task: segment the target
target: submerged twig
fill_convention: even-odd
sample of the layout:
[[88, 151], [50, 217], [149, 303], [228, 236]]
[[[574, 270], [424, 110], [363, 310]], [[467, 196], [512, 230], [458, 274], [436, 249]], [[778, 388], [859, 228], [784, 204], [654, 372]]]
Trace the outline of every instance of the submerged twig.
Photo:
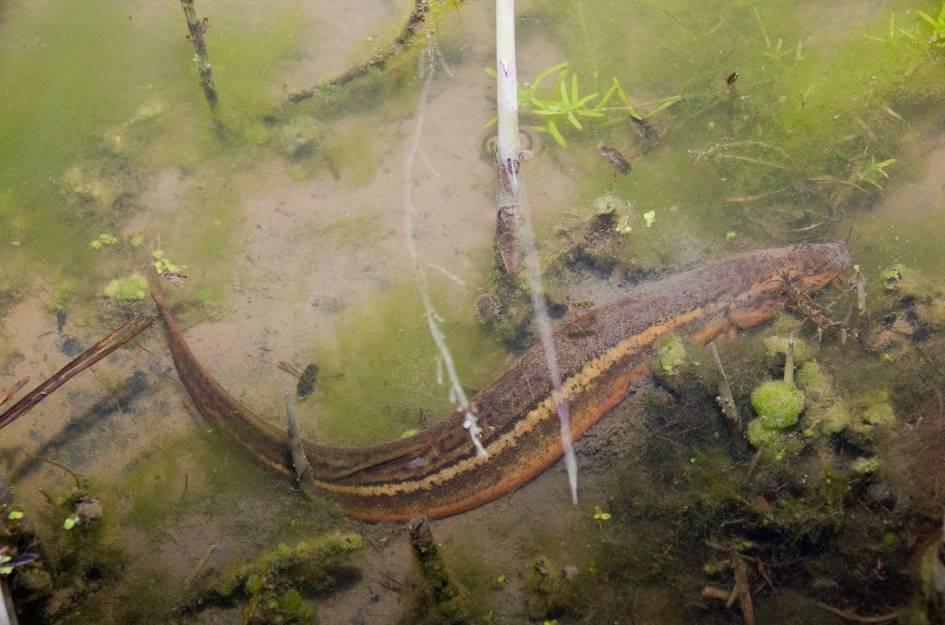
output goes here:
[[721, 375], [721, 379], [718, 386], [719, 393], [717, 400], [725, 417], [733, 441], [738, 441], [740, 446], [744, 444], [743, 430], [741, 418], [735, 401], [730, 383], [714, 341], [708, 345]]
[[[751, 589], [748, 574], [748, 567], [745, 561], [739, 554], [732, 552], [731, 557], [734, 571], [735, 583], [733, 594], [737, 599], [745, 625], [755, 625]], [[730, 598], [728, 605], [732, 603], [734, 599]]]
[[43, 457], [30, 455], [31, 457], [40, 462], [46, 463], [62, 470], [69, 474], [73, 479], [75, 483], [76, 489], [80, 489], [82, 484], [82, 479], [80, 475], [68, 467], [60, 463]]
[[351, 67], [338, 76], [307, 89], [301, 91], [289, 93], [287, 98], [292, 102], [300, 102], [310, 98], [321, 92], [342, 86], [368, 74], [373, 71], [383, 69], [389, 60], [409, 47], [417, 32], [423, 24], [430, 9], [430, 3], [426, 0], [416, 0], [414, 9], [400, 33], [391, 44], [373, 55], [368, 61]]
[[740, 155], [719, 153], [711, 155], [712, 158], [719, 159], [737, 160], [754, 164], [787, 171], [793, 170], [793, 168], [782, 164], [771, 161]]
[[784, 373], [784, 382], [789, 385], [794, 385], [794, 372], [795, 366], [794, 362], [795, 358], [795, 343], [794, 332], [792, 331], [789, 335], [787, 343]]
[[859, 623], [881, 623], [891, 621], [897, 619], [903, 612], [899, 610], [882, 615], [872, 616], [868, 617], [859, 615], [850, 611], [841, 609], [821, 602], [815, 602], [815, 605], [819, 608], [847, 620]]
[[29, 382], [30, 378], [28, 376], [19, 380], [3, 394], [0, 398], [0, 405], [4, 404], [25, 386]]
[[[730, 591], [714, 586], [705, 586], [702, 591], [702, 598], [717, 600], [723, 602], [726, 608], [730, 608], [737, 602], [740, 608], [745, 625], [755, 625], [755, 622], [749, 577], [749, 570], [746, 558], [734, 551], [728, 551], [734, 574], [735, 582], [733, 587]], [[708, 545], [713, 548], [723, 550], [724, 548], [709, 541]]]
[[791, 185], [786, 185], [775, 190], [753, 195], [739, 196], [734, 196], [726, 198], [725, 201], [731, 203], [751, 203], [768, 198], [781, 193], [791, 188]]
[[857, 309], [859, 313], [863, 313], [865, 310], [866, 301], [865, 278], [858, 263], [853, 265], [854, 274], [853, 281], [857, 296]]
[[188, 577], [184, 587], [190, 587], [197, 579], [211, 557], [218, 547], [218, 544], [213, 543], [208, 546], [192, 572]]
[[851, 181], [841, 179], [828, 175], [821, 175], [808, 178], [809, 181], [821, 184], [833, 184], [850, 187], [865, 193], [869, 193], [869, 190]]
[[441, 553], [432, 533], [429, 520], [424, 516], [418, 516], [411, 520], [407, 527], [412, 548], [418, 562], [423, 581], [427, 586], [435, 604], [440, 610], [449, 609], [454, 615], [454, 619], [449, 622], [457, 623], [467, 622], [462, 609], [457, 600], [459, 595], [458, 590], [451, 580]]
[[129, 341], [152, 324], [152, 319], [135, 316], [119, 328], [102, 339], [90, 348], [78, 356], [57, 372], [30, 391], [10, 408], [0, 415], [0, 428], [4, 427], [30, 410], [70, 379], [108, 355]]
[[298, 428], [297, 422], [291, 404], [291, 396], [287, 393], [284, 398], [287, 417], [287, 431], [291, 456], [297, 479], [300, 489], [307, 495], [312, 496], [313, 492], [311, 486], [311, 467], [305, 455], [302, 440]]
[[194, 6], [194, 0], [180, 0], [187, 22], [189, 34], [187, 39], [192, 42], [195, 54], [194, 61], [197, 67], [201, 85], [208, 102], [213, 109], [218, 100], [213, 78], [211, 65], [204, 37], [209, 27], [208, 18], [199, 19]]

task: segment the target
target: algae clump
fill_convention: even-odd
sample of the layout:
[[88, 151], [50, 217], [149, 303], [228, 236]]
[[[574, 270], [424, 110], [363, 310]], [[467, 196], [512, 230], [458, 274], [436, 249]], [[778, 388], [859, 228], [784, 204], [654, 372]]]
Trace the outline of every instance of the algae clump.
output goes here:
[[682, 341], [678, 336], [672, 335], [668, 340], [658, 347], [657, 351], [657, 355], [661, 369], [668, 374], [673, 374], [675, 370], [685, 364], [687, 360], [687, 353], [684, 345]]
[[881, 402], [868, 407], [863, 414], [863, 422], [869, 426], [874, 426], [889, 427], [895, 425], [896, 419], [891, 405], [885, 402]]
[[745, 435], [750, 444], [759, 449], [763, 449], [777, 459], [781, 459], [787, 450], [789, 439], [785, 431], [795, 425], [805, 405], [805, 393], [791, 383], [782, 381], [769, 381], [763, 383], [753, 391], [751, 397], [753, 408], [759, 416], [749, 423]]
[[103, 294], [108, 297], [119, 302], [129, 302], [142, 300], [146, 297], [148, 290], [147, 280], [141, 275], [134, 273], [127, 277], [110, 281], [103, 290]]
[[799, 416], [804, 408], [805, 393], [792, 384], [781, 381], [769, 381], [760, 385], [752, 392], [751, 399], [753, 407], [766, 427], [780, 429], [788, 428], [796, 424]]
[[106, 246], [115, 245], [119, 240], [113, 235], [109, 233], [101, 233], [96, 238], [91, 241], [89, 245], [91, 249], [99, 250]]
[[778, 429], [767, 426], [762, 419], [755, 419], [750, 422], [746, 431], [746, 437], [750, 444], [758, 449], [765, 449], [771, 451], [779, 450], [783, 446], [785, 439], [784, 433]]
[[[763, 339], [764, 346], [769, 357], [786, 354], [789, 341], [789, 337], [779, 336], [768, 336]], [[799, 338], [794, 338], [794, 359], [797, 364], [804, 363], [810, 360], [813, 356], [814, 350], [808, 342]]]

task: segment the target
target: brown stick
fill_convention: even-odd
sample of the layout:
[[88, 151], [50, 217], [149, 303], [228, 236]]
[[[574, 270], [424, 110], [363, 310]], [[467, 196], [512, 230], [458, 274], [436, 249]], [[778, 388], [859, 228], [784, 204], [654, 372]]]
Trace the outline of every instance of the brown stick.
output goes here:
[[18, 381], [4, 393], [2, 397], [0, 397], [0, 405], [5, 403], [13, 396], [24, 386], [28, 383], [30, 378], [28, 377], [23, 378]]
[[733, 594], [737, 595], [739, 604], [745, 625], [755, 625], [750, 584], [748, 575], [749, 573], [747, 564], [738, 554], [733, 552], [731, 558], [734, 570], [735, 583]]
[[702, 597], [708, 599], [712, 599], [728, 603], [730, 596], [733, 596], [733, 592], [715, 586], [707, 585], [702, 589]]
[[429, 521], [426, 516], [418, 516], [411, 520], [407, 527], [412, 547], [420, 567], [421, 574], [434, 601], [440, 609], [448, 605], [457, 617], [449, 622], [465, 622], [461, 607], [457, 604], [458, 590], [451, 580], [433, 536]]
[[80, 475], [68, 467], [60, 463], [43, 457], [35, 456], [31, 454], [26, 454], [37, 461], [49, 464], [62, 470], [69, 474], [74, 479], [76, 490], [81, 489], [82, 485], [82, 480]]
[[189, 33], [188, 38], [192, 43], [195, 51], [194, 61], [197, 67], [201, 85], [210, 106], [214, 108], [218, 100], [212, 73], [212, 67], [210, 63], [204, 36], [207, 30], [208, 24], [207, 18], [200, 20], [197, 15], [194, 5], [194, 0], [180, 0], [186, 19]]
[[415, 7], [398, 37], [388, 46], [376, 54], [366, 62], [352, 67], [334, 78], [302, 91], [290, 93], [287, 98], [292, 102], [299, 102], [310, 98], [322, 91], [341, 86], [366, 75], [373, 70], [383, 69], [387, 62], [398, 53], [406, 49], [424, 21], [431, 4], [426, 0], [416, 0]]
[[883, 615], [873, 616], [869, 617], [861, 616], [855, 613], [828, 605], [820, 602], [814, 602], [817, 607], [847, 620], [859, 623], [881, 623], [893, 620], [897, 618], [901, 615], [902, 611], [896, 611]]
[[33, 389], [6, 411], [0, 414], [0, 428], [4, 427], [30, 410], [42, 401], [50, 394], [76, 375], [105, 357], [129, 341], [152, 324], [152, 319], [135, 316], [130, 320], [71, 361], [61, 369]]

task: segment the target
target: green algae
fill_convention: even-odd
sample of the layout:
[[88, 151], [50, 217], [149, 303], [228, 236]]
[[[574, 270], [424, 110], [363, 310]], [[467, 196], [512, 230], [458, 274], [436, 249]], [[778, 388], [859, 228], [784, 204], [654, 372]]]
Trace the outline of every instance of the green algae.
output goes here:
[[142, 276], [138, 274], [133, 274], [125, 278], [117, 279], [111, 281], [104, 287], [103, 292], [104, 295], [119, 302], [129, 302], [142, 300], [147, 296], [148, 290], [147, 280]]
[[[0, 196], [10, 199], [0, 203], [0, 226], [19, 240], [18, 251], [46, 263], [61, 263], [72, 276], [96, 274], [96, 261], [85, 247], [98, 226], [93, 222], [76, 218], [74, 207], [62, 201], [56, 180], [62, 179], [107, 213], [125, 190], [113, 178], [116, 171], [129, 180], [146, 174], [141, 164], [196, 162], [220, 152], [219, 141], [213, 134], [192, 72], [189, 46], [183, 40], [184, 23], [178, 11], [150, 12], [141, 20], [141, 8], [102, 4], [92, 8], [66, 1], [37, 11], [10, 9], [1, 27], [0, 50], [8, 61], [0, 74], [0, 88], [12, 96], [0, 103], [0, 159], [9, 165], [0, 174]], [[289, 58], [297, 43], [294, 35], [302, 26], [298, 7], [284, 7], [247, 21], [245, 11], [233, 11], [216, 6], [210, 21], [226, 28], [211, 35], [223, 115], [231, 137], [240, 135], [242, 120], [258, 118], [278, 97], [261, 78], [273, 64]], [[228, 143], [227, 158], [239, 161], [239, 143]], [[8, 248], [0, 245], [0, 264], [8, 264]], [[38, 37], [45, 42], [41, 48], [20, 43]], [[194, 133], [194, 119], [204, 119], [203, 130]], [[126, 218], [128, 213], [106, 217], [113, 224]], [[113, 54], [115, 50], [135, 49], [135, 55]], [[95, 67], [96, 80], [87, 80], [88, 68]], [[177, 57], [180, 64], [152, 62]], [[85, 171], [101, 171], [105, 173], [88, 176]], [[41, 73], [43, 81], [28, 79]]]
[[231, 605], [242, 601], [243, 622], [257, 624], [303, 625], [312, 623], [315, 616], [314, 608], [306, 598], [316, 594], [323, 595], [332, 592], [339, 580], [351, 575], [353, 569], [347, 564], [351, 554], [363, 548], [364, 541], [360, 535], [353, 533], [331, 532], [291, 546], [283, 544], [247, 563], [231, 567], [231, 570], [220, 573], [191, 600], [190, 610], [202, 609], [208, 605]]
[[792, 384], [779, 381], [770, 381], [762, 384], [753, 391], [751, 397], [752, 405], [762, 421], [769, 427], [776, 429], [786, 429], [796, 424], [799, 416], [804, 408], [804, 393]]
[[[313, 399], [319, 435], [338, 444], [368, 444], [399, 438], [404, 431], [426, 427], [452, 411], [444, 371], [438, 368], [438, 353], [430, 335], [419, 296], [412, 286], [401, 286], [383, 294], [369, 309], [337, 320], [334, 334], [338, 341], [334, 349], [316, 348], [315, 360], [326, 374], [326, 379]], [[436, 291], [432, 295], [434, 303], [445, 302], [438, 312], [445, 320], [441, 327], [456, 363], [458, 374], [469, 396], [486, 385], [501, 367], [505, 352], [478, 328], [473, 315], [474, 305], [468, 294], [454, 294], [448, 299]], [[333, 373], [343, 374], [331, 381], [327, 379]], [[300, 416], [312, 408], [303, 407]]]
[[369, 125], [376, 122], [369, 118], [356, 117], [351, 121], [359, 123], [343, 123], [326, 139], [323, 157], [333, 174], [338, 176], [345, 188], [354, 189], [365, 185], [373, 179], [379, 170], [382, 163], [380, 154], [376, 146], [375, 132], [371, 132]]
[[687, 363], [688, 357], [684, 343], [678, 336], [672, 335], [657, 347], [657, 358], [661, 368], [666, 373], [672, 375], [679, 367], [683, 366]]
[[[789, 337], [783, 336], [765, 336], [763, 342], [766, 350], [769, 356], [786, 355], [789, 341]], [[796, 364], [801, 364], [810, 360], [815, 352], [811, 345], [805, 339], [794, 338], [794, 358]]]

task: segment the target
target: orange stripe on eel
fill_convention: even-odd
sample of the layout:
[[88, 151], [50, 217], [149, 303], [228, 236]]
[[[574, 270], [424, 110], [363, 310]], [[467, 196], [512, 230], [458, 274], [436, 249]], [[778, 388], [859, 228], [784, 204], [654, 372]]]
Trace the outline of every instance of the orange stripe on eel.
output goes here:
[[[567, 400], [570, 406], [572, 437], [576, 440], [631, 393], [633, 383], [648, 374], [655, 341], [672, 332], [686, 332], [697, 342], [706, 342], [726, 331], [748, 328], [767, 321], [782, 304], [782, 275], [788, 274], [795, 283], [811, 291], [826, 286], [850, 261], [843, 243], [824, 243], [746, 252], [661, 280], [633, 286], [619, 301], [589, 311], [553, 335], [562, 377], [560, 396], [554, 393], [541, 345], [532, 346], [470, 402], [476, 412], [488, 456], [477, 455], [458, 411], [411, 437], [375, 446], [348, 448], [301, 441], [311, 467], [307, 485], [337, 500], [348, 517], [370, 521], [403, 522], [421, 513], [436, 519], [457, 514], [493, 501], [523, 485], [557, 461], [563, 455], [555, 401]], [[295, 480], [287, 434], [238, 403], [198, 362], [163, 300], [157, 279], [151, 276], [152, 296], [165, 324], [171, 353], [185, 389], [202, 415], [277, 474]], [[567, 331], [574, 324], [583, 329], [580, 333]]]

